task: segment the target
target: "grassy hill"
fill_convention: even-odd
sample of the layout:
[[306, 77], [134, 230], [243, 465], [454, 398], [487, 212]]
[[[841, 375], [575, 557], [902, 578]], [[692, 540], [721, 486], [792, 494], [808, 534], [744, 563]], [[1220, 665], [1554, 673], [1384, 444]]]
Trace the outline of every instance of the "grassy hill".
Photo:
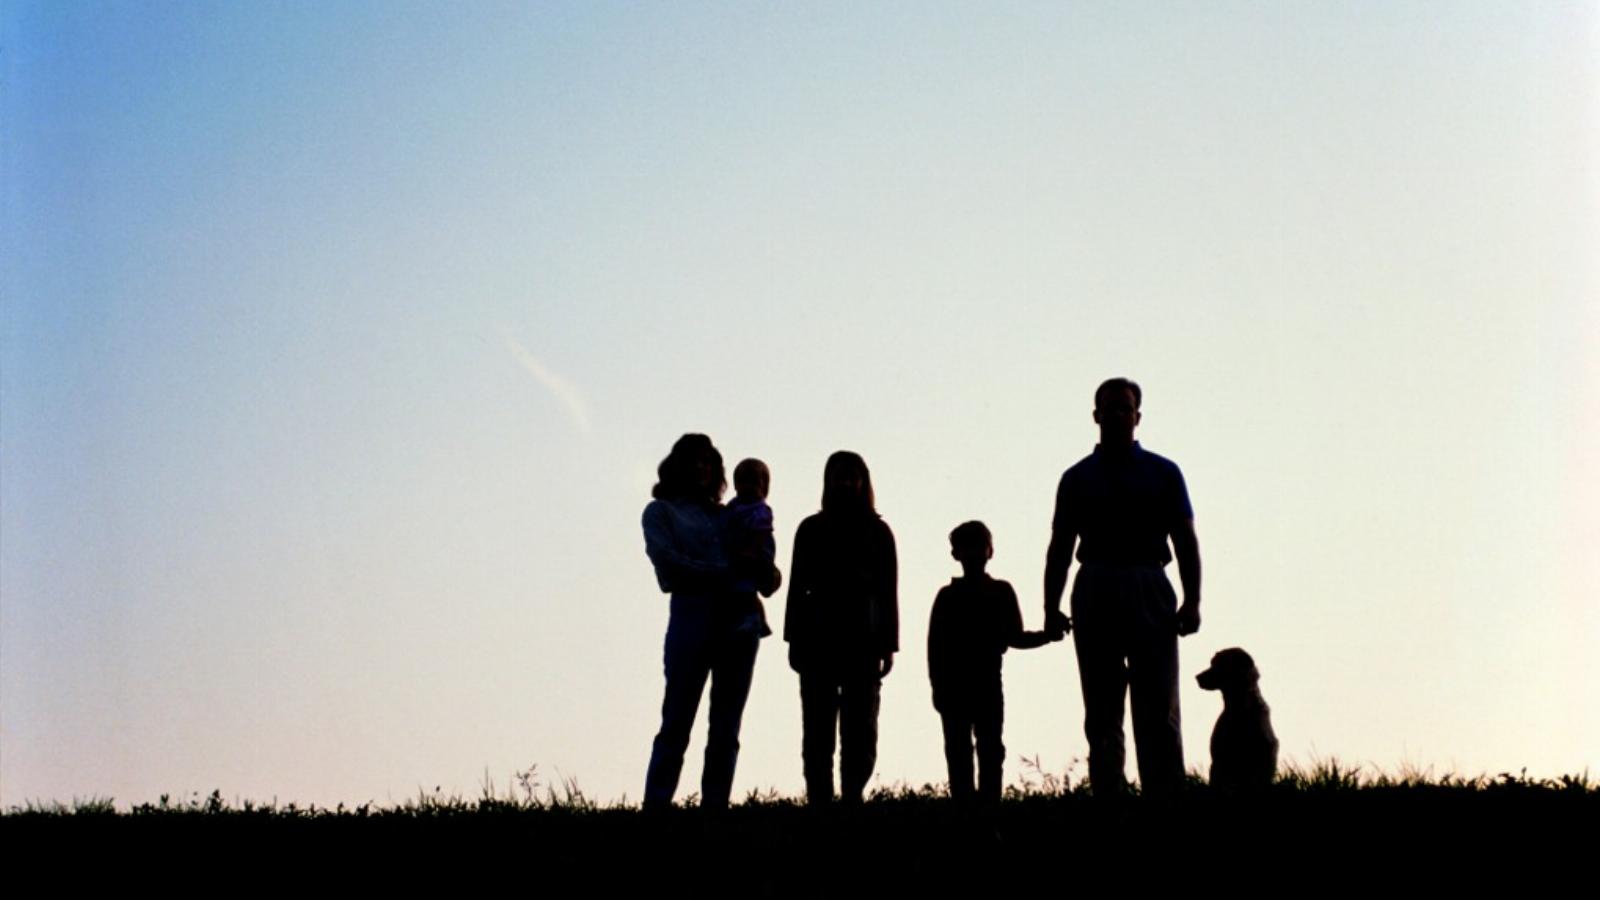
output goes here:
[[503, 794], [489, 786], [475, 799], [428, 795], [391, 807], [322, 808], [226, 801], [217, 793], [117, 810], [109, 801], [27, 805], [0, 816], [0, 836], [14, 861], [66, 847], [103, 865], [206, 864], [241, 873], [308, 868], [346, 876], [441, 878], [448, 872], [515, 874], [541, 890], [686, 890], [700, 895], [816, 896], [847, 892], [985, 893], [993, 889], [1058, 892], [1093, 885], [1170, 888], [1207, 884], [1268, 890], [1363, 884], [1472, 887], [1509, 879], [1524, 888], [1546, 879], [1592, 880], [1600, 830], [1600, 787], [1583, 775], [1547, 780], [1509, 774], [1474, 778], [1382, 775], [1325, 764], [1308, 771], [1288, 770], [1267, 793], [1243, 797], [1214, 791], [1197, 778], [1181, 798], [1095, 798], [1083, 787], [1045, 776], [1011, 789], [997, 807], [964, 806], [930, 786], [879, 790], [862, 806], [813, 809], [768, 791], [718, 814], [689, 806], [654, 816], [622, 804], [596, 804], [571, 783], [541, 786], [530, 771]]

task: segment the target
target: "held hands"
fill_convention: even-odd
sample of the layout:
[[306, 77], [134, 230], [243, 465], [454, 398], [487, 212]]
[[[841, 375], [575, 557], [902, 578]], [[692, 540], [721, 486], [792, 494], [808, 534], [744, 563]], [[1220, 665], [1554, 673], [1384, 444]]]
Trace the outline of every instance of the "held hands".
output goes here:
[[1200, 616], [1198, 604], [1185, 601], [1177, 611], [1175, 619], [1177, 635], [1186, 636], [1196, 633], [1200, 627]]
[[1060, 609], [1046, 611], [1045, 620], [1045, 630], [1051, 642], [1061, 641], [1071, 630], [1072, 626], [1071, 619], [1060, 611]]

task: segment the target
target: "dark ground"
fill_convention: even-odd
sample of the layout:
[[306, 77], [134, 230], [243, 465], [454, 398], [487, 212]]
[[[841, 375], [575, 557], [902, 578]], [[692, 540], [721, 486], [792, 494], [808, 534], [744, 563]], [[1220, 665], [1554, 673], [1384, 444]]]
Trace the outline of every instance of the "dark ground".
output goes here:
[[762, 897], [876, 894], [948, 896], [971, 893], [1191, 890], [1207, 886], [1252, 893], [1350, 890], [1576, 887], [1583, 894], [1593, 889], [1600, 859], [1600, 790], [1584, 781], [1541, 782], [1505, 777], [1494, 782], [1376, 785], [1284, 783], [1257, 797], [1224, 796], [1200, 787], [1173, 801], [1134, 797], [1100, 802], [1080, 791], [1012, 796], [995, 808], [961, 807], [929, 790], [881, 793], [862, 807], [814, 810], [783, 800], [754, 801], [717, 814], [690, 808], [650, 816], [631, 809], [600, 809], [585, 801], [443, 801], [344, 813], [283, 808], [243, 810], [213, 799], [119, 813], [103, 809], [10, 812], [0, 819], [0, 843], [14, 872], [29, 861], [62, 859], [67, 880], [134, 872], [202, 885], [213, 879], [270, 885], [503, 885], [521, 891]]

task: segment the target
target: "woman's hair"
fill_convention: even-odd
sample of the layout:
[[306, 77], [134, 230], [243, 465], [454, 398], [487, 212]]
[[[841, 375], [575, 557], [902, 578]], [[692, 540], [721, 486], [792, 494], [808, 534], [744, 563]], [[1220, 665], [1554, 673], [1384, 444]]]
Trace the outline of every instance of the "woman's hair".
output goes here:
[[[824, 512], [856, 512], [875, 513], [875, 497], [868, 468], [860, 455], [850, 451], [837, 451], [827, 459], [824, 474], [824, 488], [821, 505]], [[858, 492], [836, 485], [841, 474], [859, 474], [860, 488]]]
[[[680, 437], [674, 444], [669, 454], [658, 466], [658, 481], [651, 491], [654, 498], [666, 500], [694, 500], [715, 504], [719, 502], [727, 486], [722, 457], [707, 435], [689, 432]], [[716, 469], [716, 481], [708, 491], [697, 482], [697, 465], [703, 459], [709, 459]]]

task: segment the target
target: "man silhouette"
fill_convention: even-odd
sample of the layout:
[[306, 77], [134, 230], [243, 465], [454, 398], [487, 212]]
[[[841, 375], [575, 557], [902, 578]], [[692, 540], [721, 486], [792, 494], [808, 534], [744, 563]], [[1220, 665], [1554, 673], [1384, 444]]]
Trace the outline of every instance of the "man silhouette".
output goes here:
[[[1059, 609], [1075, 545], [1080, 566], [1071, 595], [1071, 621], [1084, 703], [1091, 787], [1096, 795], [1113, 796], [1125, 790], [1124, 697], [1130, 693], [1140, 783], [1147, 794], [1169, 793], [1181, 787], [1184, 777], [1178, 689], [1178, 637], [1199, 630], [1200, 562], [1192, 510], [1179, 466], [1140, 447], [1132, 436], [1140, 421], [1141, 389], [1133, 381], [1114, 377], [1097, 388], [1093, 416], [1101, 435], [1094, 452], [1066, 471], [1059, 484], [1044, 579], [1046, 627], [1059, 631], [1070, 625]], [[1180, 608], [1163, 567], [1176, 556], [1185, 599]]]

